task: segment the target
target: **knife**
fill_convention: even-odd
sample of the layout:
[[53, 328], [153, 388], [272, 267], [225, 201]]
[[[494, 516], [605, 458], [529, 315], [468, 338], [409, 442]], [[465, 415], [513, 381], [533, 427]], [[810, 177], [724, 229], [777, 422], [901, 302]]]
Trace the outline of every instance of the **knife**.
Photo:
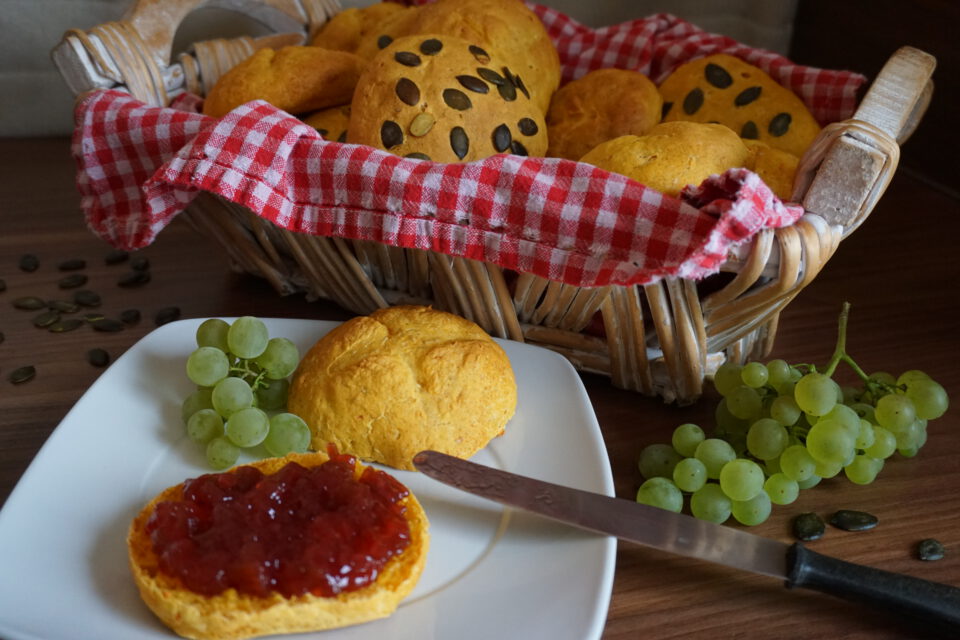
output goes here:
[[799, 543], [789, 544], [755, 535], [742, 530], [634, 502], [550, 483], [492, 468], [434, 451], [422, 451], [413, 458], [414, 466], [426, 476], [469, 493], [585, 529], [667, 552], [699, 559], [784, 580], [786, 587], [811, 589], [915, 619], [923, 624], [957, 632], [960, 628], [960, 588], [851, 563], [814, 552]]

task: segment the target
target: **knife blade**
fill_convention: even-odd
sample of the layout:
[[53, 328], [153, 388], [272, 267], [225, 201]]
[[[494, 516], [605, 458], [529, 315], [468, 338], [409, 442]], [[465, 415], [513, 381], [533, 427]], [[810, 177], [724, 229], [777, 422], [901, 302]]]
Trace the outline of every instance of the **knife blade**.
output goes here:
[[674, 554], [698, 559], [783, 580], [787, 588], [807, 588], [876, 607], [920, 622], [927, 626], [956, 632], [960, 627], [960, 588], [855, 564], [814, 552], [799, 543], [789, 544], [737, 529], [627, 500], [567, 487], [492, 468], [435, 451], [422, 451], [413, 458], [414, 466], [425, 475], [450, 486], [499, 503], [531, 512], [583, 529]]

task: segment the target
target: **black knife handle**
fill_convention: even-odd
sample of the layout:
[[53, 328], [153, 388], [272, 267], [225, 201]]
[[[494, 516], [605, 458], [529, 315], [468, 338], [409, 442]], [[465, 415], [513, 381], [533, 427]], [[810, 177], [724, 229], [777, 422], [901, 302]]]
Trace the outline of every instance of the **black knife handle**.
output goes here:
[[786, 584], [788, 588], [803, 587], [880, 608], [895, 614], [911, 617], [927, 626], [960, 632], [960, 589], [947, 585], [843, 561], [811, 551], [798, 542], [789, 548], [787, 560], [788, 571]]

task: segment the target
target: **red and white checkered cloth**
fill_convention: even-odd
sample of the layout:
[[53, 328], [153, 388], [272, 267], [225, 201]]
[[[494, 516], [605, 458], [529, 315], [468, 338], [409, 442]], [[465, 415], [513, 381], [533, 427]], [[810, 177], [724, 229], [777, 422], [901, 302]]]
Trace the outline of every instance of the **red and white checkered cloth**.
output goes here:
[[[77, 162], [81, 205], [91, 230], [116, 246], [129, 249], [146, 246], [202, 189], [242, 205], [280, 227], [298, 232], [372, 241], [400, 247], [425, 249], [487, 262], [579, 286], [645, 284], [666, 276], [699, 278], [717, 271], [731, 248], [762, 229], [792, 224], [803, 212], [799, 206], [782, 204], [754, 172], [734, 168], [673, 199], [620, 175], [568, 160], [498, 155], [472, 163], [446, 164], [402, 158], [372, 147], [324, 141], [312, 127], [262, 101], [247, 103], [218, 120], [198, 113], [199, 98], [186, 94], [166, 108], [149, 107], [118, 90], [88, 93], [77, 104], [73, 151]], [[710, 53], [729, 52], [759, 66], [799, 94], [822, 123], [850, 117], [863, 76], [797, 66], [775, 54], [751, 49], [724, 37], [712, 35], [666, 14], [594, 31], [550, 9], [534, 6], [558, 47], [566, 80], [593, 69], [612, 66], [635, 69], [657, 80], [682, 62]]]

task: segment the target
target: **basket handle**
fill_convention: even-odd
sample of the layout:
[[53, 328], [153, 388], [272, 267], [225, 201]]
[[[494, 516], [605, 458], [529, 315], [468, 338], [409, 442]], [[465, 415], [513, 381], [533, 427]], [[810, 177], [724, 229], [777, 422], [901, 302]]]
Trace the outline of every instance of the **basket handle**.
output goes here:
[[[339, 0], [136, 0], [119, 21], [102, 24], [87, 31], [69, 30], [50, 54], [68, 86], [75, 95], [94, 89], [115, 88], [127, 91], [140, 100], [153, 106], [167, 106], [171, 97], [185, 90], [197, 91], [210, 86], [225, 71], [260, 47], [303, 43], [340, 9]], [[171, 49], [177, 29], [191, 12], [206, 7], [233, 10], [262, 23], [273, 33], [257, 40], [246, 37], [229, 40], [214, 40], [194, 44], [195, 56], [183, 55], [176, 61], [171, 60]]]
[[899, 161], [899, 145], [906, 141], [917, 127], [929, 104], [933, 90], [932, 75], [937, 61], [929, 54], [913, 47], [902, 47], [895, 52], [881, 70], [851, 119], [825, 127], [801, 160], [794, 186], [794, 200], [802, 203], [806, 211], [818, 214], [831, 224], [842, 226], [845, 237], [865, 220], [889, 184]]

